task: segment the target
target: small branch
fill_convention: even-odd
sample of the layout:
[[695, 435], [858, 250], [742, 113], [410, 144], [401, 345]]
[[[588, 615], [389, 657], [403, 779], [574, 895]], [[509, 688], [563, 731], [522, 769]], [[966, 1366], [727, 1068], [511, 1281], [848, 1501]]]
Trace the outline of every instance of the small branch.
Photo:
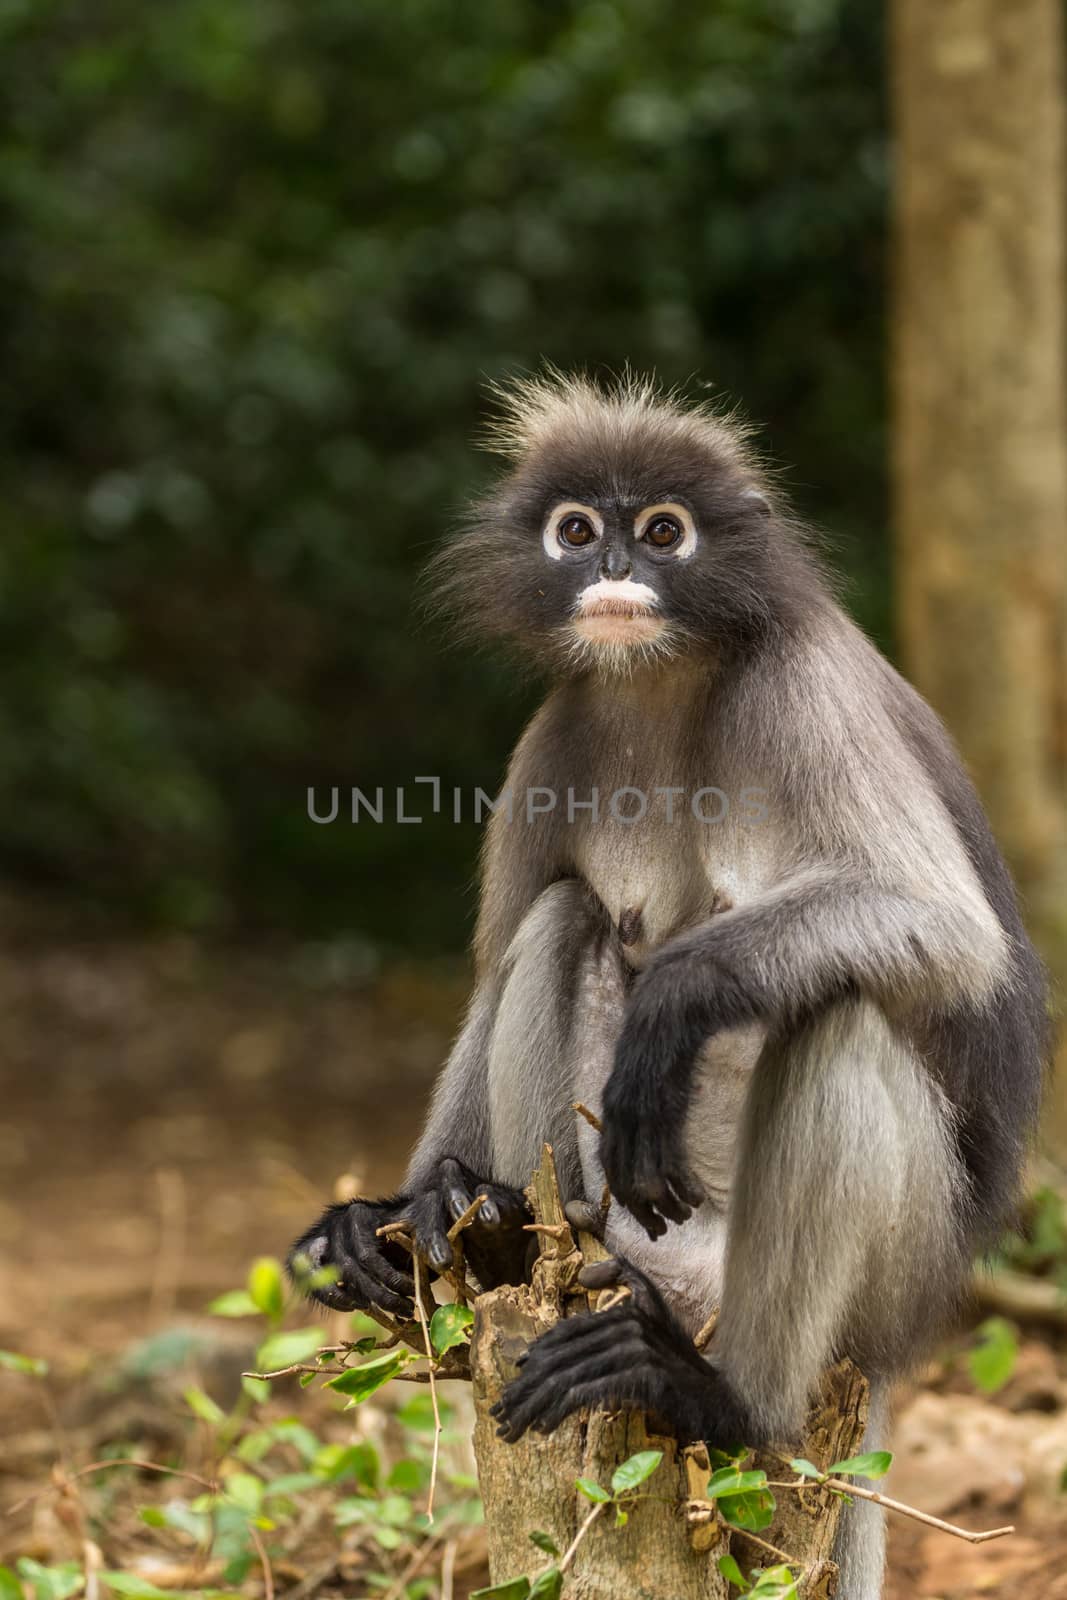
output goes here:
[[[974, 1532], [955, 1525], [877, 1492], [834, 1478], [818, 1480], [825, 1487], [868, 1500], [971, 1543], [976, 1544], [1016, 1533], [1015, 1526], [1011, 1525], [984, 1531]], [[790, 1487], [796, 1488], [803, 1484], [809, 1484], [815, 1480], [801, 1479]]]
[[719, 1309], [715, 1308], [711, 1313], [706, 1321], [695, 1336], [693, 1341], [696, 1348], [701, 1351], [706, 1347], [715, 1331], [719, 1318]]
[[349, 1369], [342, 1365], [314, 1365], [306, 1363], [295, 1363], [286, 1367], [266, 1372], [249, 1371], [241, 1373], [242, 1377], [254, 1378], [263, 1381], [271, 1381], [302, 1373], [325, 1374], [329, 1375], [341, 1373]]
[[574, 1101], [571, 1105], [572, 1110], [579, 1114], [597, 1132], [602, 1132], [602, 1121], [587, 1105], [580, 1101]]
[[446, 1236], [449, 1242], [455, 1243], [459, 1235], [475, 1218], [488, 1197], [486, 1194], [480, 1194], [466, 1209], [448, 1230]]
[[523, 1225], [522, 1231], [538, 1233], [558, 1240], [567, 1237], [571, 1232], [569, 1224], [549, 1224], [536, 1222], [529, 1224]]
[[212, 1494], [221, 1492], [218, 1480], [209, 1480], [193, 1473], [135, 1457], [122, 1457], [108, 1460], [97, 1461], [70, 1473], [55, 1468], [60, 1474], [60, 1480], [17, 1501], [7, 1508], [6, 1515], [13, 1515], [28, 1505], [62, 1487], [64, 1482], [76, 1480], [99, 1471], [110, 1470], [120, 1467], [134, 1467], [138, 1469], [167, 1475], [194, 1483]]
[[430, 1364], [428, 1376], [434, 1420], [434, 1435], [431, 1474], [426, 1514], [429, 1522], [433, 1522], [433, 1509], [438, 1469], [442, 1426], [440, 1415], [434, 1371], [434, 1357], [422, 1294], [422, 1262], [417, 1256], [413, 1256], [414, 1284], [414, 1297], [417, 1316], [423, 1332], [426, 1356]]
[[443, 1540], [439, 1537], [434, 1537], [416, 1551], [400, 1575], [382, 1597], [382, 1600], [399, 1600], [405, 1593], [410, 1580], [422, 1569], [441, 1546]]
[[592, 1508], [577, 1531], [573, 1540], [558, 1563], [558, 1569], [561, 1574], [566, 1572], [572, 1563], [583, 1540], [595, 1521], [604, 1510], [607, 1502], [598, 1502]]
[[453, 1600], [454, 1594], [454, 1577], [457, 1548], [457, 1542], [453, 1538], [445, 1546], [441, 1567], [440, 1600]]
[[260, 1532], [256, 1527], [254, 1521], [250, 1518], [247, 1523], [248, 1532], [256, 1549], [263, 1575], [264, 1589], [264, 1600], [274, 1600], [274, 1579], [268, 1555]]
[[972, 1285], [976, 1298], [985, 1308], [1022, 1321], [1040, 1321], [1062, 1328], [1067, 1326], [1067, 1297], [1057, 1284], [1033, 1278], [1011, 1269], [1001, 1269], [992, 1276], [976, 1274]]
[[786, 1553], [779, 1548], [750, 1531], [742, 1528], [731, 1529], [731, 1533], [735, 1531], [745, 1539], [750, 1541], [775, 1556], [781, 1561], [794, 1568], [803, 1568], [804, 1563]]

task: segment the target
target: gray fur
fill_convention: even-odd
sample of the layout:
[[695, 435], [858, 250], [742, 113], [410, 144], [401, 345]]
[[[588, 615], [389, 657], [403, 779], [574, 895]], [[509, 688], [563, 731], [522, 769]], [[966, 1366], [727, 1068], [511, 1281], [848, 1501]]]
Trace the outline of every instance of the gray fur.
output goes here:
[[[607, 1242], [655, 1279], [680, 1317], [694, 1329], [722, 1299], [712, 1357], [774, 1437], [794, 1434], [818, 1375], [839, 1352], [852, 1353], [876, 1384], [871, 1435], [881, 1437], [888, 1380], [938, 1328], [966, 1274], [969, 1253], [1001, 1224], [1040, 1079], [1042, 987], [1002, 865], [963, 771], [936, 720], [835, 604], [825, 580], [729, 422], [680, 410], [637, 382], [605, 397], [579, 380], [520, 387], [496, 445], [519, 464], [437, 568], [476, 623], [518, 636], [560, 679], [516, 747], [505, 785], [517, 795], [537, 785], [582, 799], [632, 786], [654, 797], [640, 824], [558, 808], [527, 823], [495, 814], [487, 832], [472, 1009], [441, 1082], [407, 1181], [418, 1184], [446, 1154], [512, 1185], [525, 1182], [546, 1137], [554, 1144], [567, 1198], [597, 1204], [604, 1180], [593, 1131], [568, 1109], [575, 1097], [599, 1108], [635, 983], [670, 998], [673, 972], [719, 973], [750, 997], [758, 1021], [722, 1028], [702, 1050], [685, 1130], [690, 1163], [707, 1196], [690, 1218], [654, 1242], [618, 1204], [608, 1214]], [[567, 560], [547, 560], [540, 542], [545, 507], [566, 499], [599, 506], [617, 544], [642, 504], [689, 497], [702, 543], [683, 571], [649, 567], [671, 629], [661, 658], [567, 643], [573, 599]], [[877, 1600], [884, 1556], [880, 1514], [857, 1503], [839, 1539], [843, 1600]], [[663, 789], [718, 786], [735, 802], [723, 823], [708, 827], [682, 808], [671, 821]], [[751, 825], [736, 801], [752, 785], [767, 794], [767, 821]], [[481, 561], [484, 593], [468, 582]]]

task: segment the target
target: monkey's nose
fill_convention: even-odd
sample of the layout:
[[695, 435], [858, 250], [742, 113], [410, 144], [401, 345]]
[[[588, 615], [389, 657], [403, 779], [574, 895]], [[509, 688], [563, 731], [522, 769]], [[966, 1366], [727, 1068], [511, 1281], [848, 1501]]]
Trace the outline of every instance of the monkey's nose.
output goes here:
[[601, 576], [613, 580], [618, 580], [628, 578], [632, 571], [632, 563], [627, 550], [609, 546], [604, 556], [601, 568]]

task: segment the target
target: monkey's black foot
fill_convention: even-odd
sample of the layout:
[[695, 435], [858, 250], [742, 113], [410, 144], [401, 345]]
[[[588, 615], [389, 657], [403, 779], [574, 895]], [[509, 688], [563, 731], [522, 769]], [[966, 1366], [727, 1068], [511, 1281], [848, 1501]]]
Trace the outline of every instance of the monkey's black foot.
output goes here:
[[702, 1358], [649, 1279], [625, 1260], [618, 1258], [583, 1269], [580, 1282], [594, 1289], [624, 1284], [631, 1292], [629, 1299], [605, 1312], [566, 1318], [535, 1342], [520, 1360], [521, 1374], [508, 1385], [493, 1411], [500, 1437], [513, 1444], [529, 1429], [548, 1434], [575, 1410], [590, 1408], [645, 1410], [684, 1440], [704, 1439], [715, 1445], [750, 1443], [748, 1418], [722, 1374]]
[[523, 1280], [529, 1236], [521, 1230], [530, 1217], [522, 1192], [480, 1180], [457, 1160], [444, 1158], [430, 1183], [411, 1193], [380, 1201], [359, 1200], [332, 1206], [293, 1245], [287, 1261], [294, 1280], [312, 1298], [333, 1309], [346, 1311], [376, 1306], [406, 1320], [414, 1316], [414, 1283], [410, 1255], [402, 1246], [377, 1233], [385, 1224], [407, 1221], [419, 1252], [436, 1272], [452, 1266], [453, 1248], [446, 1233], [479, 1194], [488, 1196], [479, 1213], [462, 1233], [464, 1257], [483, 1288]]

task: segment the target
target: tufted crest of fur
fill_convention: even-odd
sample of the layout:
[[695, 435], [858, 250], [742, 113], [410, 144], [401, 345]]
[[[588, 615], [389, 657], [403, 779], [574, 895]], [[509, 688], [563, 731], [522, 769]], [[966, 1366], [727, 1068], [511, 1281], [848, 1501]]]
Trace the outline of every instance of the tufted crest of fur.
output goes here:
[[735, 413], [720, 413], [709, 403], [687, 403], [680, 389], [665, 389], [652, 374], [639, 374], [628, 368], [605, 384], [584, 373], [566, 373], [548, 364], [541, 373], [488, 384], [488, 391], [497, 409], [484, 428], [480, 441], [487, 450], [518, 462], [566, 433], [586, 437], [589, 442], [642, 439], [646, 447], [652, 435], [673, 443], [703, 449], [754, 477], [758, 467], [748, 448], [751, 430]]

